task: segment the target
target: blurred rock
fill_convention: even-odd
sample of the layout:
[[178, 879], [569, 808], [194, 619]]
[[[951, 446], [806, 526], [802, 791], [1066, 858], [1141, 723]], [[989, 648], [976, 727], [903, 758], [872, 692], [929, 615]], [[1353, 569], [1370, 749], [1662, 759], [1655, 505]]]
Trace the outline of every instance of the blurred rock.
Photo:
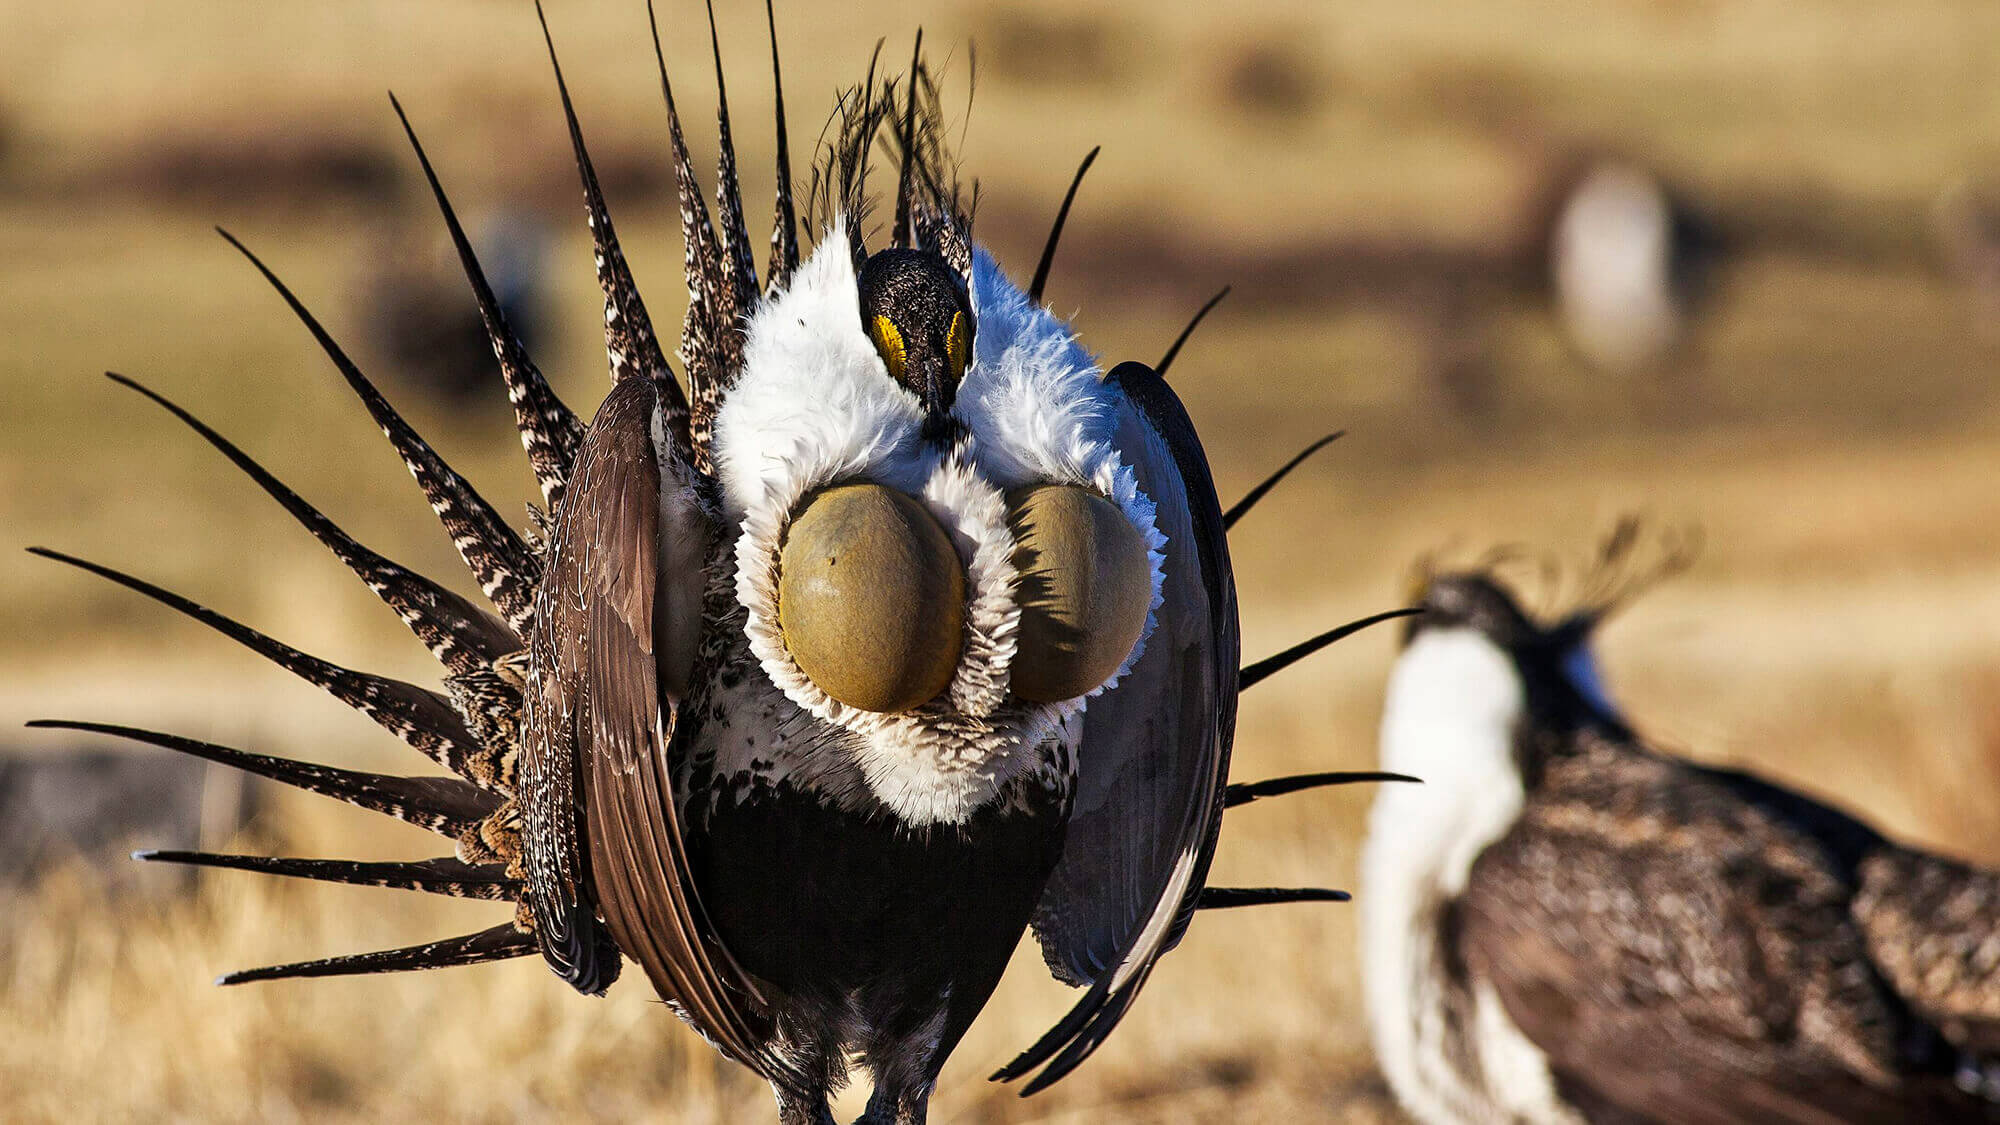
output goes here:
[[1946, 270], [1968, 294], [1977, 330], [1988, 339], [2000, 339], [2000, 183], [1963, 177], [1946, 188], [1934, 203], [1932, 217], [1932, 232]]
[[1225, 57], [1219, 83], [1219, 92], [1222, 102], [1242, 114], [1279, 122], [1296, 122], [1318, 106], [1327, 83], [1322, 64], [1309, 48], [1309, 41], [1299, 36], [1272, 35], [1241, 46]]
[[1120, 73], [1111, 29], [1104, 15], [1079, 12], [1039, 12], [1008, 8], [988, 8], [973, 39], [979, 46], [978, 56], [981, 73], [995, 73], [1000, 79], [1027, 84], [1094, 85], [1115, 79]]
[[81, 861], [117, 893], [183, 891], [192, 886], [192, 870], [168, 865], [138, 865], [128, 857], [133, 848], [219, 848], [246, 827], [258, 808], [259, 789], [237, 770], [160, 751], [92, 749], [0, 753], [0, 887], [25, 888], [62, 864]]
[[[362, 288], [362, 315], [376, 350], [405, 382], [449, 400], [491, 398], [501, 385], [490, 340], [459, 261], [448, 245], [439, 250], [431, 228], [397, 225], [379, 240], [378, 271]], [[503, 212], [486, 221], [473, 240], [483, 269], [510, 326], [531, 352], [548, 328], [551, 313], [543, 281], [550, 238], [543, 221], [529, 213]], [[412, 253], [412, 246], [426, 247], [426, 252]]]

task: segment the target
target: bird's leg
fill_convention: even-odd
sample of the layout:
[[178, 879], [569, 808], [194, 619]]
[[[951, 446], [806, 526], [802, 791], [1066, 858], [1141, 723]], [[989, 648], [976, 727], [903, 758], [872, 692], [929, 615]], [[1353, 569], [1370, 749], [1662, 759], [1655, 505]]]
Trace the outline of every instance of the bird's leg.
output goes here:
[[773, 1089], [777, 1100], [779, 1125], [837, 1125], [828, 1104], [826, 1091], [823, 1087], [807, 1095], [798, 1095], [774, 1084]]
[[901, 1083], [878, 1079], [865, 1112], [857, 1121], [855, 1125], [925, 1125], [928, 1101], [932, 1091], [934, 1079], [926, 1079], [918, 1083]]

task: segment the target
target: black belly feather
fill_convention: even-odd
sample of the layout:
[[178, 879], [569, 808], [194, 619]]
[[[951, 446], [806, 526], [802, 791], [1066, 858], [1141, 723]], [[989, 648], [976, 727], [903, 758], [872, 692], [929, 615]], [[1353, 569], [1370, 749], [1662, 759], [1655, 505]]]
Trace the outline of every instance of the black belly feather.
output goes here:
[[842, 809], [790, 784], [745, 780], [740, 793], [728, 789], [691, 833], [689, 848], [704, 904], [723, 941], [744, 968], [782, 994], [781, 1015], [836, 1040], [841, 1016], [859, 1017], [865, 1034], [878, 1042], [913, 1033], [948, 1007], [941, 1039], [955, 1041], [991, 993], [1027, 924], [1061, 849], [1066, 818], [1061, 794], [1032, 787], [1023, 801], [989, 804], [961, 825], [909, 826], [885, 810], [871, 816]]

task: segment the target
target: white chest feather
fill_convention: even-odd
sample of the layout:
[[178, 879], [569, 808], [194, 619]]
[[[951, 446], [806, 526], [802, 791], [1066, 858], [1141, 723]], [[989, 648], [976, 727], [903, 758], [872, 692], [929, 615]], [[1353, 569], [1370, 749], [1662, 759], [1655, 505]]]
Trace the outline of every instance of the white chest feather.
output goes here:
[[1519, 815], [1526, 795], [1513, 755], [1514, 733], [1524, 716], [1524, 687], [1508, 655], [1470, 628], [1422, 632], [1400, 658], [1390, 678], [1381, 734], [1382, 767], [1421, 777], [1424, 785], [1383, 787], [1372, 811], [1363, 861], [1361, 916], [1365, 993], [1373, 1038], [1381, 1066], [1404, 1106], [1425, 1122], [1568, 1122], [1576, 1118], [1556, 1097], [1543, 1054], [1512, 1025], [1490, 990], [1475, 985], [1469, 992], [1441, 971], [1438, 923], [1445, 905], [1464, 890], [1474, 861]]
[[[1008, 691], [1020, 620], [1005, 490], [1029, 483], [1076, 483], [1111, 498], [1145, 537], [1150, 550], [1155, 607], [1161, 594], [1162, 542], [1151, 505], [1112, 443], [1114, 410], [1102, 374], [1060, 321], [1026, 300], [981, 250], [975, 257], [970, 299], [978, 320], [973, 355], [952, 410], [968, 436], [950, 449], [921, 440], [922, 408], [914, 395], [892, 380], [860, 325], [855, 275], [837, 228], [795, 275], [791, 287], [760, 306], [749, 322], [743, 375], [716, 418], [716, 456], [726, 518], [734, 524], [734, 593], [747, 654], [765, 682], [737, 684], [718, 702], [765, 718], [743, 722], [716, 749], [718, 769], [747, 765], [767, 776], [790, 776], [814, 785], [865, 785], [874, 799], [911, 824], [960, 823], [1022, 775], [1046, 766], [1052, 740], [1074, 742], [1072, 718], [1089, 696], [1053, 704], [1027, 704]], [[850, 481], [876, 482], [918, 499], [951, 537], [966, 571], [965, 631], [958, 666], [944, 694], [912, 711], [867, 712], [833, 700], [801, 671], [785, 645], [777, 609], [779, 549], [800, 501], [817, 488]], [[1151, 619], [1122, 668], [1097, 691], [1109, 690], [1140, 657]]]

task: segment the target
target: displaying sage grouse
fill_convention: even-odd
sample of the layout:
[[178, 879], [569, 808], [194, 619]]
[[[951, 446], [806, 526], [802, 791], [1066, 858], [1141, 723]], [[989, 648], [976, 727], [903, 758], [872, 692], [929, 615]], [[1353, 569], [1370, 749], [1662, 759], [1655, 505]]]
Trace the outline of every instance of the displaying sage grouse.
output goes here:
[[[513, 902], [513, 919], [479, 933], [416, 947], [231, 973], [223, 983], [469, 964], [537, 952], [579, 992], [603, 993], [629, 957], [676, 1012], [719, 1049], [772, 1083], [784, 1122], [823, 1122], [852, 1052], [876, 1080], [865, 1122], [920, 1122], [936, 1076], [1031, 924], [1055, 976], [1089, 991], [1050, 1032], [997, 1074], [1038, 1090], [1069, 1072], [1102, 1043], [1200, 906], [1336, 896], [1334, 892], [1204, 890], [1224, 804], [1339, 777], [1225, 789], [1239, 688], [1347, 629], [1239, 673], [1236, 593], [1221, 512], [1195, 429], [1157, 370], [1131, 362], [1105, 372], [1040, 300], [1055, 236], [1025, 292], [970, 238], [970, 215], [939, 137], [937, 91], [919, 53], [900, 80], [869, 78], [843, 97], [813, 170], [807, 220], [822, 236], [808, 257], [800, 246], [779, 95], [776, 226], [765, 276], [756, 276], [720, 89], [720, 171], [712, 210], [696, 183], [662, 64], [691, 299], [677, 352], [688, 383], [678, 384], [633, 284], [557, 70], [595, 245], [613, 387], [588, 426], [561, 403], [515, 339], [421, 148], [417, 151], [481, 307], [547, 511], [518, 534], [407, 425], [270, 269], [248, 253], [350, 384], [415, 476], [498, 616], [373, 553], [180, 407], [130, 381], [235, 462], [368, 583], [445, 665], [444, 693], [335, 666], [116, 570], [49, 552], [210, 624], [350, 703], [458, 777], [391, 777], [265, 757], [153, 732], [62, 720], [44, 725], [108, 732], [214, 759], [430, 828], [457, 844], [453, 856], [403, 864], [152, 852], [150, 858]], [[896, 159], [886, 248], [865, 247], [870, 155], [880, 142]]]
[[1621, 598], [1614, 590], [1552, 624], [1530, 618], [1488, 570], [1432, 577], [1390, 679], [1380, 745], [1385, 767], [1421, 775], [1427, 784], [1383, 791], [1374, 807], [1364, 861], [1362, 899], [1366, 994], [1378, 1058], [1402, 1104], [1424, 1122], [1546, 1122], [1779, 1123], [2000, 1121], [2000, 875], [1898, 846], [1842, 812], [1744, 773], [1698, 766], [1651, 749], [1608, 701], [1592, 665], [1591, 633]]

